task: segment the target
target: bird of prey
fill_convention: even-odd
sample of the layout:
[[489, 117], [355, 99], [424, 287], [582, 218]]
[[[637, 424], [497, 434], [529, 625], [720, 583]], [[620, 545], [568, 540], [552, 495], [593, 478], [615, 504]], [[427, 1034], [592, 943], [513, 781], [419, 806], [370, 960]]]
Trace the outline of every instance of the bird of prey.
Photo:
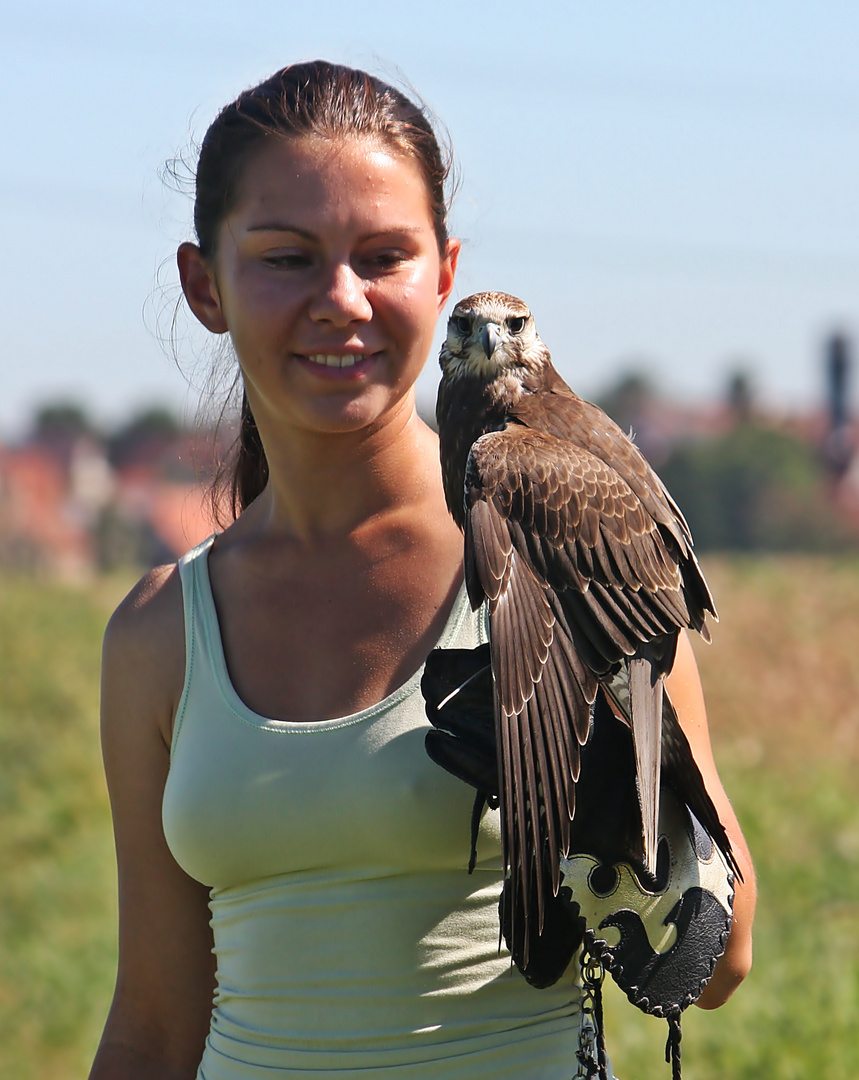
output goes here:
[[[465, 535], [465, 579], [472, 606], [488, 606], [504, 869], [511, 891], [512, 951], [527, 958], [543, 930], [545, 912], [561, 881], [561, 859], [569, 854], [578, 793], [621, 790], [635, 820], [620, 823], [621, 851], [607, 853], [637, 865], [645, 877], [655, 878], [661, 776], [673, 776], [682, 797], [736, 870], [730, 845], [662, 684], [673, 665], [679, 631], [692, 628], [709, 641], [705, 615], [717, 616], [714, 602], [694, 555], [690, 532], [682, 513], [636, 446], [602, 410], [577, 396], [556, 372], [527, 305], [512, 295], [486, 291], [461, 300], [453, 310], [440, 356], [442, 375], [437, 408], [444, 487], [448, 508]], [[621, 721], [631, 750], [616, 753], [615, 767], [633, 773], [602, 789], [603, 777], [582, 775], [588, 769], [610, 771], [616, 738], [605, 725]], [[596, 795], [590, 799], [591, 821], [599, 816]]]

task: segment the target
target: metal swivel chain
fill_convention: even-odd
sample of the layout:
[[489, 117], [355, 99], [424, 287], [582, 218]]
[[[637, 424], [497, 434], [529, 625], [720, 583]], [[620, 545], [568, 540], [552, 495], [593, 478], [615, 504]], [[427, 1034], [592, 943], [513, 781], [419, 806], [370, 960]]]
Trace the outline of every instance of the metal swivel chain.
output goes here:
[[580, 1029], [579, 1042], [577, 1054], [578, 1068], [573, 1080], [589, 1080], [593, 1078], [600, 1080], [608, 1080], [607, 1059], [604, 1033], [602, 995], [602, 985], [605, 975], [602, 962], [584, 947], [580, 959], [582, 975], [583, 996], [581, 1005], [583, 1017]]

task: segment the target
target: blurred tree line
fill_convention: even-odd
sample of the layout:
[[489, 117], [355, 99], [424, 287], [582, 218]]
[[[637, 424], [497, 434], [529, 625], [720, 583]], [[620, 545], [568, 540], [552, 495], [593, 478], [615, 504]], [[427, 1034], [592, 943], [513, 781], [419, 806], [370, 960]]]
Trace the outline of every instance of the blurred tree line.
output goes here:
[[182, 433], [182, 425], [174, 413], [168, 408], [158, 405], [147, 406], [132, 414], [129, 419], [109, 431], [95, 420], [84, 406], [74, 401], [49, 402], [35, 410], [30, 439], [37, 442], [69, 441], [81, 437], [86, 437], [103, 446], [108, 460], [114, 466], [120, 466], [139, 451], [142, 446], [176, 438]]
[[810, 552], [836, 551], [858, 546], [859, 538], [832, 496], [847, 463], [841, 461], [836, 471], [824, 445], [777, 424], [770, 416], [755, 411], [750, 381], [744, 374], [735, 374], [730, 380], [724, 405], [723, 431], [691, 433], [668, 439], [653, 416], [659, 397], [647, 378], [637, 373], [626, 375], [596, 402], [626, 431], [631, 431], [685, 515], [699, 551], [751, 551]]
[[[834, 494], [852, 459], [852, 441], [841, 439], [834, 459], [825, 424], [810, 436], [808, 425], [788, 425], [756, 407], [749, 378], [740, 372], [730, 379], [723, 401], [703, 407], [709, 418], [706, 424], [698, 424], [694, 407], [670, 406], [646, 376], [633, 371], [595, 399], [624, 430], [629, 431], [657, 471], [688, 520], [698, 551], [735, 551], [826, 552], [859, 546], [857, 523], [849, 520]], [[184, 427], [171, 411], [158, 407], [144, 409], [110, 432], [100, 429], [80, 404], [60, 402], [44, 406], [35, 414], [31, 437], [43, 442], [82, 434], [100, 443], [113, 469], [146, 455], [147, 447], [167, 447], [167, 457], [177, 459], [161, 465], [174, 480], [209, 480], [191, 467], [186, 450], [179, 454]], [[423, 417], [432, 423], [432, 407], [423, 406]], [[197, 438], [211, 443], [209, 436], [198, 430]], [[841, 417], [841, 435], [847, 430], [845, 416]]]

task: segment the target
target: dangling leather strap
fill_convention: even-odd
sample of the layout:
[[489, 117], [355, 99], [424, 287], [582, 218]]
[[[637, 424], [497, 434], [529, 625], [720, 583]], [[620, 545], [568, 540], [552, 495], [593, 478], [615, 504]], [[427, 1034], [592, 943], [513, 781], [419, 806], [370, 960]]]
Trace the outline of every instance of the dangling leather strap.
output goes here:
[[665, 1052], [665, 1059], [672, 1067], [672, 1080], [681, 1080], [681, 1037], [682, 1039], [680, 1012], [667, 1018], [669, 1032]]

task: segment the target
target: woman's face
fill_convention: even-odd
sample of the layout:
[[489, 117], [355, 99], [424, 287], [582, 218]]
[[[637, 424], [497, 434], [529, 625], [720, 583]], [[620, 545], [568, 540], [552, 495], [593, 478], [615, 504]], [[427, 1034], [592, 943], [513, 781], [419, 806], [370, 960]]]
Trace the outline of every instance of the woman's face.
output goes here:
[[248, 161], [236, 205], [221, 225], [217, 250], [209, 274], [207, 303], [199, 305], [183, 271], [183, 284], [196, 314], [211, 330], [231, 333], [252, 410], [264, 436], [275, 424], [326, 432], [357, 431], [385, 420], [407, 399], [431, 347], [436, 319], [452, 287], [458, 244], [452, 241], [444, 257], [439, 253], [425, 182], [416, 162], [369, 139], [330, 140], [306, 137], [272, 140]]

